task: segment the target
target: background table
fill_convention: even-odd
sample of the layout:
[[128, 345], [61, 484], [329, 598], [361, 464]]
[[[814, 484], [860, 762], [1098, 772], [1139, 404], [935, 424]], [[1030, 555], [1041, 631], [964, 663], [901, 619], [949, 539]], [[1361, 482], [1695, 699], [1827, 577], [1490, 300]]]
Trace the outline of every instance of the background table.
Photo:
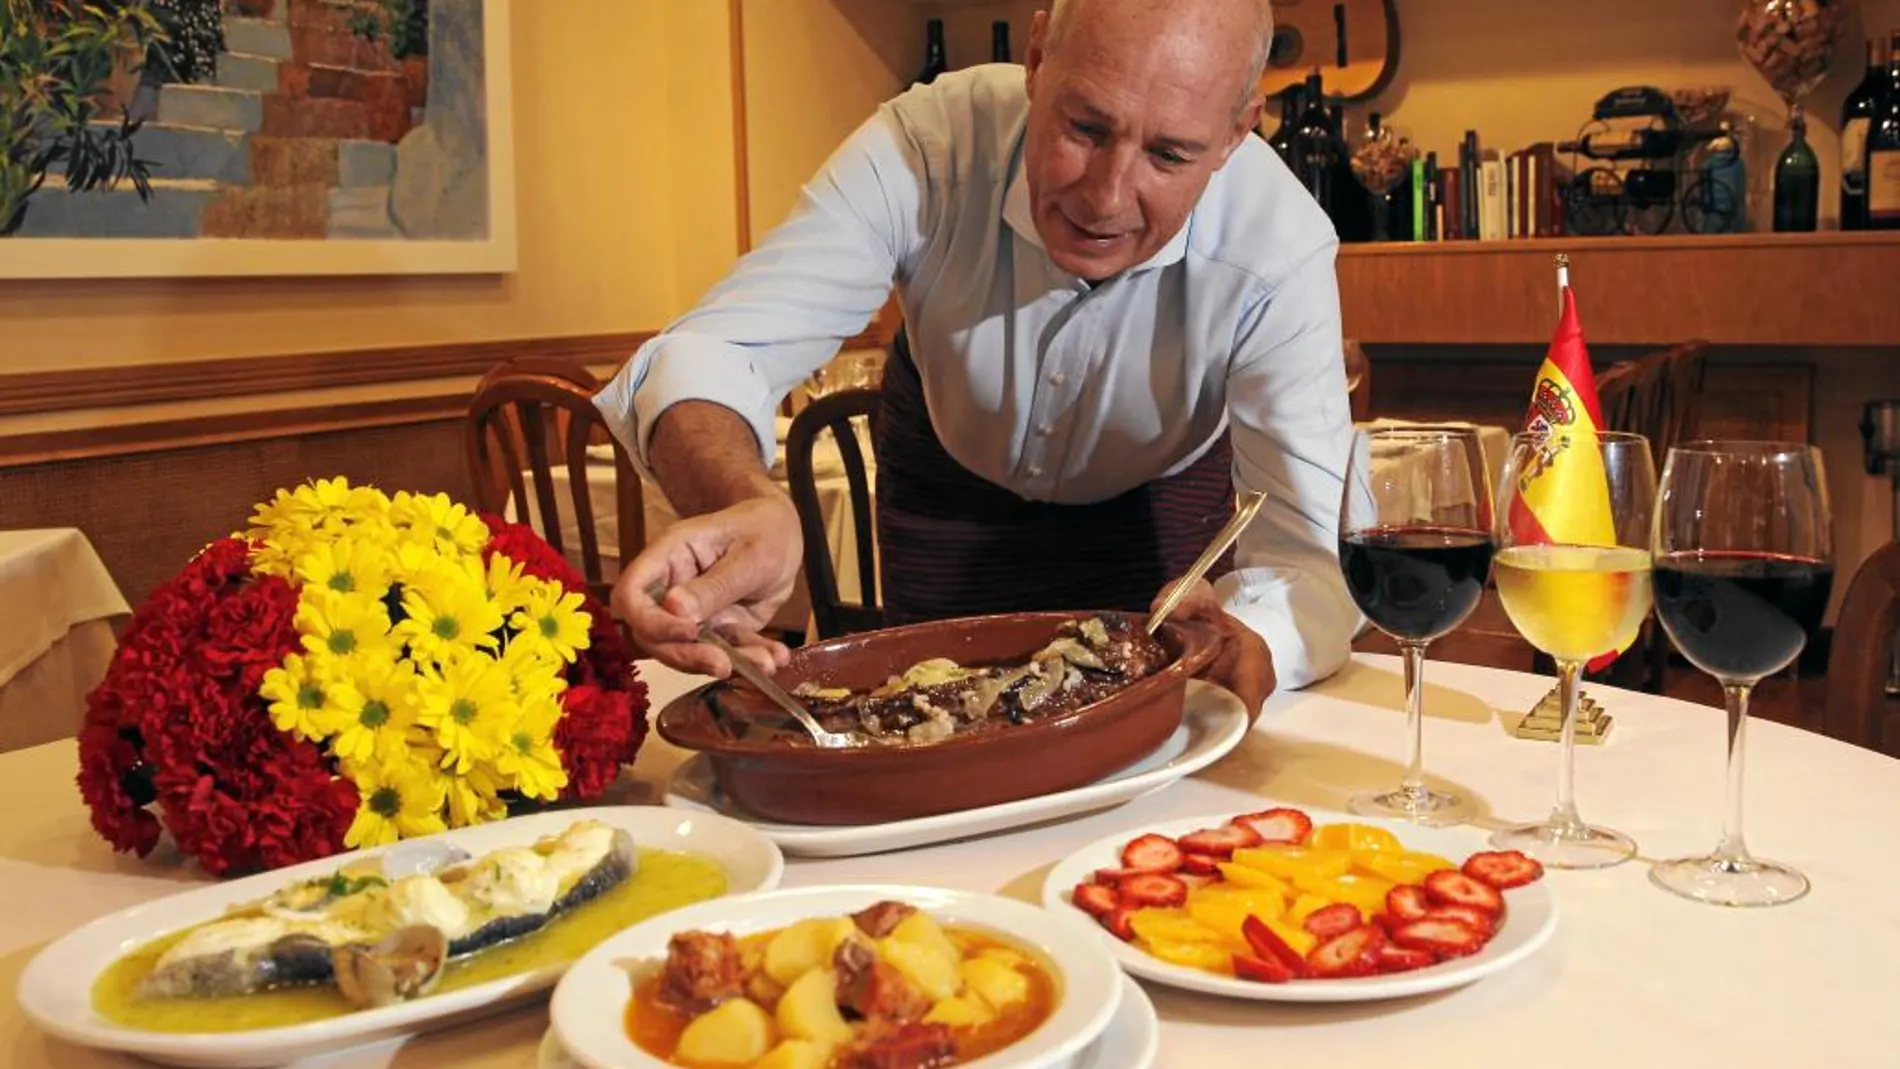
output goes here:
[[101, 680], [116, 646], [111, 620], [131, 611], [101, 559], [80, 530], [68, 528], [0, 531], [0, 752], [74, 734], [82, 720], [87, 693]]
[[[1455, 992], [1390, 1002], [1330, 1006], [1231, 1002], [1149, 985], [1164, 1023], [1160, 1067], [1186, 1069], [1242, 1064], [1271, 1049], [1273, 1064], [1341, 1069], [1441, 1066], [1892, 1066], [1900, 1059], [1900, 909], [1900, 840], [1891, 821], [1900, 793], [1900, 762], [1778, 724], [1751, 726], [1750, 841], [1764, 854], [1799, 865], [1815, 882], [1808, 899], [1768, 911], [1729, 911], [1682, 901], [1651, 886], [1639, 861], [1599, 872], [1549, 874], [1562, 917], [1552, 943], [1516, 968]], [[1355, 790], [1395, 780], [1404, 753], [1401, 684], [1396, 659], [1361, 654], [1340, 676], [1304, 692], [1276, 694], [1242, 747], [1198, 776], [1115, 809], [1010, 834], [852, 860], [788, 860], [785, 885], [910, 881], [997, 892], [1032, 900], [1052, 863], [1087, 842], [1172, 818], [1259, 809], [1263, 796], [1316, 808], [1338, 806]], [[22, 1019], [13, 997], [19, 974], [39, 945], [84, 921], [176, 890], [199, 877], [170, 857], [116, 857], [91, 831], [72, 785], [73, 744], [63, 741], [0, 757], [0, 1064], [127, 1067], [135, 1062], [49, 1040]], [[1646, 859], [1708, 849], [1720, 824], [1724, 731], [1721, 711], [1637, 693], [1590, 687], [1617, 722], [1608, 743], [1578, 752], [1579, 800], [1586, 816], [1634, 834]], [[1484, 823], [1541, 816], [1551, 799], [1557, 760], [1555, 745], [1514, 740], [1504, 728], [1549, 689], [1549, 679], [1461, 665], [1430, 665], [1426, 751], [1429, 768], [1485, 804]], [[547, 1020], [543, 1003], [448, 1032], [360, 1051], [327, 1063], [336, 1067], [528, 1067]], [[653, 736], [616, 795], [625, 802], [655, 802], [682, 756]], [[700, 681], [643, 664], [657, 706]]]

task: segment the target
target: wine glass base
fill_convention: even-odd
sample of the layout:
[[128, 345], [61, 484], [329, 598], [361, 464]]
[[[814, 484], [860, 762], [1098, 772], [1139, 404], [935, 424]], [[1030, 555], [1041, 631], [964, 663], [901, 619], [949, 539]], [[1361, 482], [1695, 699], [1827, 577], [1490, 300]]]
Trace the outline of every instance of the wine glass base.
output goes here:
[[1629, 836], [1611, 829], [1589, 825], [1565, 825], [1544, 822], [1505, 827], [1490, 837], [1490, 843], [1499, 850], [1516, 850], [1533, 858], [1546, 868], [1563, 869], [1592, 869], [1610, 867], [1628, 860], [1635, 854], [1636, 844]]
[[1348, 803], [1348, 810], [1357, 815], [1431, 826], [1437, 826], [1461, 823], [1472, 815], [1473, 808], [1463, 796], [1422, 788], [1411, 790], [1402, 787], [1388, 790], [1366, 792], [1353, 796]]
[[1658, 886], [1679, 896], [1703, 903], [1740, 908], [1783, 905], [1804, 897], [1812, 886], [1802, 873], [1784, 864], [1756, 858], [1730, 859], [1708, 856], [1672, 859], [1655, 863], [1650, 872], [1650, 880]]

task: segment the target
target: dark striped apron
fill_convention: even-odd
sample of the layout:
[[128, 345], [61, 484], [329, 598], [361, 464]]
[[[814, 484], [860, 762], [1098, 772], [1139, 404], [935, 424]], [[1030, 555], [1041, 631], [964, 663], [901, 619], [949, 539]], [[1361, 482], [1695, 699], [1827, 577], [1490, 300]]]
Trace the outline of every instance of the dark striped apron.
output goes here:
[[[1189, 467], [1101, 502], [1076, 505], [1029, 501], [968, 471], [943, 448], [927, 411], [922, 382], [901, 331], [885, 370], [875, 437], [881, 596], [888, 625], [972, 615], [1042, 610], [1118, 610], [1144, 614], [1166, 582], [1183, 573], [1233, 514], [1232, 451], [1226, 432]], [[1210, 580], [1232, 570], [1231, 549], [1209, 572]]]

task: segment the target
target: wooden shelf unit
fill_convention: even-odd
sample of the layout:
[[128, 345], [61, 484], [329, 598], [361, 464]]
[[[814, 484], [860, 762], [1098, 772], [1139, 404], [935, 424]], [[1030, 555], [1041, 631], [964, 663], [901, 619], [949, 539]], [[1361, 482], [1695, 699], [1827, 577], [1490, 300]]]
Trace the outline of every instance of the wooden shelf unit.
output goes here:
[[1346, 245], [1340, 251], [1338, 270], [1346, 333], [1365, 344], [1503, 344], [1548, 342], [1555, 312], [1554, 254], [1568, 253], [1587, 339], [1600, 344], [1662, 345], [1697, 337], [1721, 345], [1788, 346], [1900, 346], [1900, 232], [1537, 239]]

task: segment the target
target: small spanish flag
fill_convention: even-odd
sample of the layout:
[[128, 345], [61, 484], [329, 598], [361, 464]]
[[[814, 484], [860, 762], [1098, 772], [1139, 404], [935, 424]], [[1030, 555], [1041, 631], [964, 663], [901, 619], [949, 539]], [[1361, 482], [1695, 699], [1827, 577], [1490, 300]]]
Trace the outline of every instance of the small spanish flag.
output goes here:
[[[1536, 379], [1524, 430], [1541, 436], [1547, 444], [1530, 472], [1520, 474], [1520, 491], [1511, 504], [1508, 520], [1515, 540], [1521, 544], [1612, 546], [1618, 544], [1606, 473], [1595, 435], [1603, 428], [1603, 417], [1573, 292], [1568, 283], [1567, 258], [1559, 257], [1561, 316]], [[1585, 667], [1598, 671], [1614, 661], [1620, 651], [1604, 654]]]

